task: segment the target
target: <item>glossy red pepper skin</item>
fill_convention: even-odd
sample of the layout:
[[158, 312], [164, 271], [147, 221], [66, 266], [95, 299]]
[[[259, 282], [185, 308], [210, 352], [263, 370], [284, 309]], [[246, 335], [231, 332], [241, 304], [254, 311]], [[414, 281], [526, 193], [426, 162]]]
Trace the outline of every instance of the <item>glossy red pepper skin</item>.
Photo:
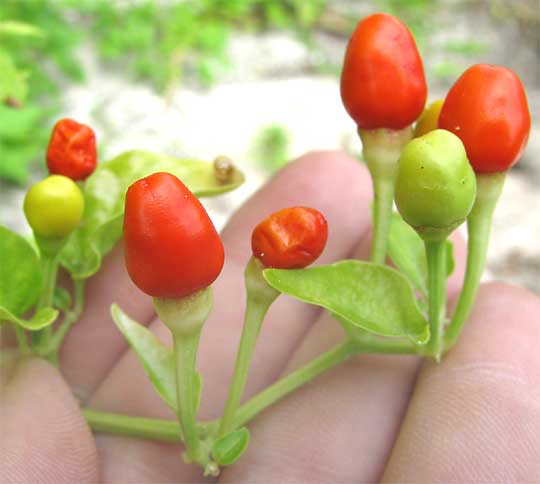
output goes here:
[[49, 143], [46, 156], [48, 169], [51, 174], [58, 174], [63, 175], [75, 181], [84, 180], [95, 170], [97, 163], [97, 158], [96, 139], [94, 131], [88, 126], [71, 119], [66, 118], [59, 121], [54, 126]]
[[221, 240], [202, 204], [177, 177], [169, 173], [160, 172], [139, 180], [130, 186], [126, 195], [124, 223], [124, 241], [126, 268], [133, 282], [144, 292], [150, 296], [164, 298], [182, 298], [211, 285], [221, 272], [224, 261], [224, 248]]
[[312, 208], [304, 207], [293, 207], [283, 209], [272, 214], [253, 229], [251, 242], [253, 255], [257, 258], [267, 267], [285, 269], [296, 269], [306, 267], [318, 258], [326, 244], [328, 236], [328, 225], [324, 216], [318, 211]]
[[526, 96], [521, 81], [513, 71], [503, 67], [484, 64], [478, 64], [467, 69], [451, 88], [444, 102], [439, 119], [439, 127], [451, 131], [461, 139], [464, 145], [470, 162], [476, 173], [492, 173], [505, 171], [517, 162], [527, 144], [531, 122]]
[[426, 101], [427, 89], [423, 65], [414, 40], [406, 26], [399, 19], [387, 14], [379, 13], [367, 17], [358, 24], [348, 44], [341, 77], [341, 96], [346, 110], [360, 128], [369, 130], [383, 128], [398, 130], [405, 128], [418, 118], [422, 112]]

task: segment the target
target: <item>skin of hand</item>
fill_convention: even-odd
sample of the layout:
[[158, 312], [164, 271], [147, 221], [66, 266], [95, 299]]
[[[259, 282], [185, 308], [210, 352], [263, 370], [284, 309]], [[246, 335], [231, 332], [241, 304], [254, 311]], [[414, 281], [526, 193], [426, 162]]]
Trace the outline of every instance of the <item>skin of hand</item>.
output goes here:
[[[251, 483], [292, 482], [535, 482], [540, 480], [540, 355], [537, 349], [540, 338], [540, 298], [524, 289], [492, 283], [482, 286], [471, 316], [459, 342], [439, 365], [410, 356], [357, 356], [335, 368], [267, 410], [249, 425], [252, 437], [249, 449], [238, 463], [223, 472], [220, 480]], [[15, 361], [4, 355], [0, 391], [0, 467], [5, 482], [76, 483], [115, 482], [203, 482], [200, 468], [181, 463], [181, 446], [108, 435], [93, 436], [79, 411], [79, 402], [96, 409], [155, 418], [176, 418], [154, 392], [133, 352], [129, 349], [109, 316], [110, 303], [117, 302], [133, 318], [148, 325], [164, 342], [169, 342], [167, 330], [154, 316], [151, 300], [134, 288], [125, 271], [120, 247], [107, 256], [101, 272], [88, 282], [86, 312], [66, 340], [61, 357], [62, 375], [48, 363], [34, 359]], [[251, 230], [262, 218], [284, 206], [310, 205], [324, 213], [329, 223], [329, 239], [321, 263], [349, 257], [367, 258], [369, 253], [371, 182], [365, 167], [342, 153], [327, 152], [308, 154], [286, 167], [237, 212], [223, 232], [227, 265], [215, 286], [215, 307], [203, 331], [197, 365], [204, 378], [203, 400], [199, 417], [205, 420], [219, 416], [224, 406], [241, 329], [243, 305], [227, 303], [244, 294], [242, 273], [248, 259]], [[282, 296], [271, 309], [258, 341], [246, 391], [249, 397], [340, 341], [344, 336], [339, 326], [317, 309]], [[455, 237], [457, 268], [448, 285], [451, 299], [456, 296], [463, 273], [465, 250], [462, 240]]]

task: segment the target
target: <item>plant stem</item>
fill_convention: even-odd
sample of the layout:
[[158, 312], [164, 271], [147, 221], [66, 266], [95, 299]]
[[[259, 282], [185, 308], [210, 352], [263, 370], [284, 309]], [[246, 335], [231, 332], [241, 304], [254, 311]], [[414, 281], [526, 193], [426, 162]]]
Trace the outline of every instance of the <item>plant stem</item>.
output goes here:
[[74, 304], [72, 309], [66, 313], [64, 319], [52, 337], [51, 344], [51, 352], [57, 355], [68, 332], [79, 319], [84, 308], [84, 297], [85, 279], [73, 279], [74, 287]]
[[[50, 254], [42, 251], [41, 255], [43, 276], [43, 289], [36, 306], [36, 311], [42, 308], [52, 306], [54, 291], [56, 285], [58, 266], [57, 254]], [[52, 333], [52, 326], [47, 327], [32, 333], [32, 345], [34, 349], [41, 350], [49, 345]]]
[[218, 438], [223, 436], [235, 429], [234, 424], [235, 416], [243, 394], [253, 353], [262, 323], [269, 308], [280, 293], [270, 286], [263, 277], [264, 266], [256, 257], [251, 257], [247, 264], [245, 272], [246, 298], [247, 299], [242, 334], [237, 355], [233, 377], [227, 401], [220, 425]]
[[192, 333], [181, 335], [173, 333], [174, 351], [176, 366], [177, 395], [178, 409], [178, 416], [188, 456], [194, 460], [198, 460], [199, 438], [197, 433], [196, 412], [196, 399], [198, 398], [195, 377], [196, 379], [196, 358], [200, 335], [200, 329]]
[[385, 177], [378, 177], [373, 179], [374, 198], [373, 211], [373, 234], [370, 260], [383, 265], [386, 259], [387, 245], [387, 240], [391, 222], [391, 216], [393, 205], [395, 178]]
[[82, 409], [82, 412], [92, 430], [96, 432], [111, 433], [133, 437], [151, 439], [170, 442], [182, 442], [182, 436], [180, 427], [177, 421], [170, 421], [158, 419], [152, 419], [102, 412], [90, 409]]
[[22, 355], [26, 355], [30, 353], [30, 348], [28, 344], [26, 332], [24, 328], [13, 322], [13, 326], [18, 343], [19, 353]]
[[250, 365], [256, 342], [264, 318], [272, 301], [268, 302], [255, 299], [248, 296], [243, 328], [242, 334], [240, 342], [232, 381], [227, 402], [221, 422], [219, 433], [220, 438], [234, 429], [234, 418], [244, 391]]
[[494, 211], [504, 185], [506, 172], [490, 174], [477, 174], [477, 196], [472, 210], [467, 220], [468, 236], [468, 247], [466, 271], [463, 285], [457, 305], [445, 335], [445, 348], [448, 349], [455, 344], [472, 309], [485, 264], [487, 253]]
[[353, 342], [349, 340], [340, 344], [311, 361], [301, 368], [286, 376], [258, 394], [239, 408], [235, 416], [232, 428], [238, 428], [244, 425], [268, 407], [329, 369], [334, 367], [359, 351]]
[[430, 333], [429, 350], [436, 360], [440, 361], [442, 346], [443, 328], [445, 319], [446, 305], [446, 251], [445, 240], [435, 241], [429, 241], [425, 240], [425, 245], [428, 273], [428, 300], [429, 306], [428, 313], [429, 317]]
[[374, 195], [373, 208], [373, 235], [370, 261], [384, 265], [387, 249], [387, 242], [391, 219], [394, 196], [395, 182], [397, 174], [398, 162], [403, 147], [412, 137], [411, 126], [400, 130], [379, 129], [375, 130], [358, 130], [363, 146], [363, 154], [372, 177]]

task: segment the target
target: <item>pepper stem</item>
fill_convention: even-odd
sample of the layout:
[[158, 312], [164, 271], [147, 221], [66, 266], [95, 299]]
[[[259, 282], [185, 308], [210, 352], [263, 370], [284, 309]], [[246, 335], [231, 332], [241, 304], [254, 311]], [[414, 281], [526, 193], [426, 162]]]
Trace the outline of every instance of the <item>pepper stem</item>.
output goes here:
[[428, 311], [430, 330], [430, 339], [429, 344], [430, 352], [439, 363], [442, 351], [443, 332], [445, 320], [446, 308], [446, 251], [445, 240], [430, 241], [426, 240], [425, 244], [428, 272], [428, 297], [429, 307]]
[[197, 431], [196, 414], [196, 402], [198, 395], [195, 378], [196, 378], [196, 357], [200, 336], [200, 330], [188, 335], [177, 336], [173, 332], [173, 340], [176, 372], [177, 394], [177, 414], [184, 438], [187, 456], [194, 461], [198, 461], [199, 439]]
[[[59, 255], [68, 238], [57, 238], [47, 239], [35, 235], [35, 239], [40, 251], [43, 277], [43, 286], [41, 294], [36, 306], [36, 311], [45, 307], [52, 307], [54, 292], [56, 286], [59, 260]], [[33, 349], [42, 354], [57, 365], [57, 354], [50, 352], [50, 343], [52, 335], [52, 325], [48, 327], [32, 332], [31, 340]]]
[[199, 455], [200, 439], [197, 430], [196, 414], [199, 394], [196, 372], [196, 358], [201, 331], [212, 307], [212, 292], [210, 286], [186, 297], [177, 299], [159, 298], [154, 298], [154, 306], [158, 315], [162, 321], [172, 332], [174, 349], [176, 377], [177, 401], [177, 413], [185, 444], [187, 461], [205, 462], [205, 456]]
[[261, 274], [265, 266], [257, 259], [252, 257], [248, 263], [245, 273], [245, 278], [247, 297], [243, 328], [231, 385], [228, 398], [220, 426], [218, 438], [223, 437], [234, 429], [235, 418], [245, 386], [257, 338], [264, 318], [270, 306], [280, 293], [268, 285]]
[[398, 160], [404, 146], [412, 137], [412, 128], [409, 126], [401, 130], [378, 129], [374, 130], [367, 130], [359, 129], [358, 133], [363, 143], [363, 155], [366, 160], [372, 179], [374, 195], [373, 208], [373, 235], [370, 258], [372, 262], [384, 264], [386, 256], [388, 235], [390, 227], [394, 196], [395, 184], [398, 166]]
[[506, 176], [506, 172], [489, 174], [477, 174], [477, 193], [475, 202], [467, 220], [468, 236], [468, 247], [466, 271], [463, 285], [457, 305], [445, 335], [445, 349], [449, 349], [455, 344], [472, 309], [483, 271], [485, 265], [494, 211], [503, 188]]

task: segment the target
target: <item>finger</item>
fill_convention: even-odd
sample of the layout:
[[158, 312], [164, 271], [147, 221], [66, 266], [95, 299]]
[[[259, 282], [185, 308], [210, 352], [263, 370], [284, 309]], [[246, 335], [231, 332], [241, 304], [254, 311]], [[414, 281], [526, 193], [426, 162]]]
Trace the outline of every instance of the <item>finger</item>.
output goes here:
[[140, 292], [131, 281], [125, 269], [122, 247], [120, 243], [103, 261], [103, 266], [97, 274], [87, 281], [85, 293], [85, 309], [80, 319], [68, 334], [62, 347], [60, 358], [62, 373], [79, 398], [85, 401], [99, 383], [109, 371], [111, 367], [126, 347], [125, 341], [115, 327], [110, 314], [111, 304], [116, 302], [127, 312], [143, 324], [147, 324], [154, 316], [151, 300]]
[[3, 388], [0, 403], [0, 426], [2, 430], [2, 437], [0, 441], [0, 466], [3, 482], [84, 483], [95, 483], [99, 479], [97, 454], [93, 438], [80, 412], [78, 404], [58, 372], [51, 365], [41, 360], [33, 359], [19, 362]]
[[540, 359], [538, 355], [540, 299], [525, 290], [499, 284], [490, 284], [482, 287], [467, 326], [457, 344], [439, 365], [427, 361], [422, 369], [404, 422], [384, 476], [385, 482], [538, 482], [540, 477]]
[[[317, 153], [302, 158], [278, 174], [263, 190], [258, 193], [237, 213], [223, 233], [227, 259], [223, 273], [214, 288], [215, 308], [211, 317], [204, 327], [198, 358], [198, 366], [204, 378], [203, 401], [200, 414], [202, 418], [209, 418], [222, 412], [229, 385], [240, 335], [244, 304], [243, 272], [250, 255], [250, 237], [253, 227], [262, 219], [274, 211], [285, 206], [300, 205], [313, 206], [324, 213], [329, 223], [328, 247], [322, 258], [322, 263], [348, 256], [369, 222], [370, 182], [365, 170], [354, 160], [340, 153]], [[277, 376], [316, 315], [318, 310], [303, 305], [290, 298], [282, 297], [273, 305], [263, 326], [251, 368], [246, 395], [265, 386]], [[91, 401], [91, 405], [141, 415], [172, 416], [156, 398], [133, 352], [128, 352], [111, 373]], [[171, 475], [177, 475], [179, 463], [177, 451], [171, 450]], [[151, 329], [165, 340], [169, 335], [160, 323], [154, 323]], [[114, 439], [110, 439], [108, 445], [115, 446]]]
[[[391, 448], [407, 403], [416, 373], [417, 358], [408, 356], [367, 356], [353, 358], [321, 376], [267, 410], [250, 425], [251, 441], [247, 452], [236, 465], [226, 470], [222, 478], [224, 482], [264, 483], [269, 482], [375, 482], [381, 474], [388, 452]], [[308, 335], [288, 366], [286, 373], [301, 366], [342, 340], [344, 335], [336, 321], [325, 314]]]

